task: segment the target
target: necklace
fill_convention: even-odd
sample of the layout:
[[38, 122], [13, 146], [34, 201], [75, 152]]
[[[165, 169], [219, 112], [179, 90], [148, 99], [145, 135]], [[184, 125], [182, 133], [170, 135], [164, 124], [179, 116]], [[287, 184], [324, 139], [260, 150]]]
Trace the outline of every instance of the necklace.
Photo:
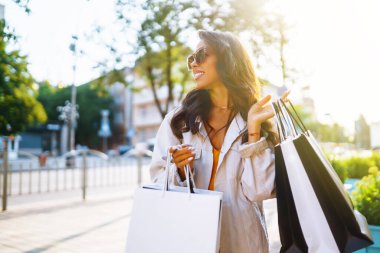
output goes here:
[[207, 125], [207, 127], [205, 127], [207, 134], [208, 137], [212, 146], [215, 147], [215, 146], [213, 142], [215, 136], [222, 130], [226, 128], [228, 128], [234, 117], [233, 113], [231, 112], [229, 112], [229, 114], [227, 122], [225, 125], [218, 129], [216, 129], [210, 125], [208, 121], [205, 121], [205, 125]]
[[232, 108], [233, 107], [223, 106], [218, 106], [213, 104], [213, 107], [225, 110], [231, 110]]

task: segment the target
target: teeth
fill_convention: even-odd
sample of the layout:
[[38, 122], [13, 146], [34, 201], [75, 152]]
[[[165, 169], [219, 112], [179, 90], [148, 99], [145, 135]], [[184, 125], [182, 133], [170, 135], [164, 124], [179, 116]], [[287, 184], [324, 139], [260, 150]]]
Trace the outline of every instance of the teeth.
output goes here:
[[196, 72], [198, 73], [194, 73], [194, 78], [196, 79], [203, 75], [205, 73], [203, 72]]

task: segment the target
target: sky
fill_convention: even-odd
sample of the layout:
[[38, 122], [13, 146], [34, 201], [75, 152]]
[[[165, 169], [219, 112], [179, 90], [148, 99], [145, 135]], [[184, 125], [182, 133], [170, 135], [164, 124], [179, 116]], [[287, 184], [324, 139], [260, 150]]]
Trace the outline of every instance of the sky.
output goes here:
[[[310, 94], [315, 101], [316, 109], [319, 119], [331, 122], [335, 121], [344, 125], [348, 128], [353, 129], [353, 123], [362, 112], [369, 123], [380, 122], [380, 0], [273, 0], [270, 7], [277, 11], [283, 13], [292, 27], [288, 32], [289, 43], [285, 52], [287, 61], [300, 71], [299, 79], [292, 89], [293, 96], [297, 96], [301, 88], [306, 85], [310, 86]], [[80, 84], [97, 77], [100, 73], [93, 68], [94, 62], [102, 57], [102, 52], [97, 48], [90, 45], [82, 35], [89, 32], [95, 23], [111, 28], [114, 17], [113, 1], [97, 0], [30, 0], [30, 7], [32, 11], [31, 15], [26, 14], [10, 0], [0, 0], [0, 4], [5, 5], [5, 16], [10, 25], [15, 28], [17, 34], [21, 36], [19, 44], [22, 52], [28, 55], [30, 71], [37, 80], [47, 79], [54, 83], [75, 83]], [[77, 44], [79, 49], [85, 51], [84, 55], [75, 59], [69, 49], [73, 34], [80, 35]], [[279, 82], [273, 74], [269, 68], [258, 74], [268, 78], [274, 83]], [[72, 67], [75, 61], [77, 65], [77, 71], [74, 78]]]

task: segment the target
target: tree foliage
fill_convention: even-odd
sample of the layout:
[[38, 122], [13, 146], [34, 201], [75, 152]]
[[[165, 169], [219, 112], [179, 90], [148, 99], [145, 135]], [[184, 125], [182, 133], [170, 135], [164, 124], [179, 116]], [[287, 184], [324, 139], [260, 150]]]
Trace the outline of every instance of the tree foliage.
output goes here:
[[[182, 93], [178, 96], [181, 98], [189, 83], [191, 76], [186, 67], [186, 57], [191, 51], [188, 40], [195, 35], [195, 31], [199, 29], [230, 31], [238, 35], [243, 35], [251, 43], [256, 65], [258, 68], [268, 56], [265, 50], [269, 47], [279, 52], [276, 60], [279, 67], [279, 74], [288, 78], [284, 57], [279, 51], [283, 49], [287, 41], [285, 37], [285, 27], [279, 25], [280, 19], [279, 15], [267, 12], [265, 8], [266, 2], [262, 0], [231, 0], [227, 1], [207, 0], [202, 1], [176, 0], [165, 1], [161, 0], [150, 0], [146, 1], [132, 0], [117, 0], [116, 9], [120, 34], [118, 36], [132, 50], [125, 52], [125, 47], [119, 47], [116, 39], [102, 44], [113, 56], [115, 64], [113, 68], [103, 62], [97, 66], [107, 67], [110, 73], [123, 69], [123, 64], [128, 64], [135, 67], [136, 72], [146, 80], [153, 93], [157, 108], [163, 117], [168, 112], [169, 104], [173, 102], [174, 96], [173, 92], [176, 85], [182, 87]], [[167, 86], [167, 99], [164, 104], [158, 99], [157, 90], [163, 86]], [[100, 34], [105, 31], [105, 28], [97, 27], [96, 31]]]
[[[101, 116], [99, 112], [103, 109], [112, 109], [112, 99], [109, 95], [99, 91], [92, 86], [90, 82], [77, 87], [77, 103], [79, 107], [79, 117], [76, 130], [76, 143], [79, 144], [86, 145], [92, 148], [100, 148], [100, 139], [97, 134], [100, 127]], [[66, 100], [70, 101], [71, 91], [71, 87], [58, 88], [45, 81], [40, 84], [38, 100], [43, 104], [46, 109], [49, 121], [57, 123], [58, 122], [59, 113], [56, 108], [59, 106], [63, 106]], [[111, 129], [113, 128], [112, 119], [110, 121]], [[110, 117], [112, 118], [112, 110]]]
[[28, 66], [27, 57], [20, 54], [19, 50], [8, 50], [7, 46], [12, 43], [17, 43], [17, 38], [14, 34], [6, 25], [4, 21], [0, 21], [0, 135], [12, 135], [23, 131], [26, 127], [36, 123], [42, 123], [46, 121], [46, 114], [41, 104], [36, 100], [37, 91], [35, 87], [34, 79], [28, 70]]
[[373, 225], [380, 226], [380, 214], [379, 216], [380, 210], [380, 170], [376, 167], [372, 167], [368, 169], [369, 175], [364, 177], [358, 182], [356, 184], [356, 190], [353, 191], [352, 195], [354, 204], [358, 211], [359, 211], [367, 218], [368, 224]]
[[295, 108], [300, 117], [305, 125], [307, 129], [309, 129], [318, 140], [322, 142], [333, 142], [340, 143], [349, 142], [349, 137], [345, 133], [345, 128], [336, 122], [332, 124], [325, 124], [320, 122], [316, 119], [312, 113], [305, 111], [301, 105], [296, 105]]
[[30, 0], [13, 0], [13, 2], [19, 6], [25, 13], [30, 14], [31, 12], [31, 10], [29, 6], [30, 2]]

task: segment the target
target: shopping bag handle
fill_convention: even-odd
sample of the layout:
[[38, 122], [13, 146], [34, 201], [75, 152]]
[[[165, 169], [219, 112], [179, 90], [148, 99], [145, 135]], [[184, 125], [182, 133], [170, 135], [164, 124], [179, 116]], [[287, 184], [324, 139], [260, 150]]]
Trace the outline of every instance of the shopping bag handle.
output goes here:
[[193, 175], [191, 171], [191, 169], [189, 165], [186, 165], [185, 168], [186, 175], [186, 179], [188, 191], [190, 193], [195, 193], [194, 191], [195, 185]]
[[[166, 163], [164, 181], [163, 188], [163, 192], [169, 191], [169, 175], [171, 160], [171, 154], [169, 151], [170, 148], [168, 148], [167, 152]], [[186, 181], [187, 183], [188, 193], [195, 193], [194, 188], [195, 188], [195, 184], [193, 176], [193, 173], [192, 173], [189, 165], [186, 165], [185, 168]], [[172, 184], [174, 184], [174, 178], [172, 178]]]
[[277, 128], [280, 138], [281, 142], [285, 140], [285, 136], [286, 136], [285, 132], [285, 128], [282, 121], [281, 120], [280, 114], [278, 106], [276, 102], [272, 102], [271, 104], [275, 115], [276, 124]]
[[166, 192], [169, 188], [169, 174], [171, 157], [170, 148], [168, 148], [167, 153], [166, 160], [166, 164], [164, 174], [165, 172], [164, 176], [163, 191]]
[[281, 102], [283, 106], [287, 112], [287, 113], [293, 122], [293, 123], [295, 122], [301, 130], [302, 132], [306, 133], [307, 131], [307, 129], [299, 115], [293, 105], [291, 101], [289, 100], [287, 100], [287, 102], [290, 106], [293, 112], [290, 111], [288, 106], [286, 106], [286, 104], [281, 98], [280, 100], [280, 104]]
[[289, 135], [288, 136], [296, 137], [299, 133], [296, 128], [294, 124], [294, 120], [292, 116], [290, 115], [288, 110], [287, 110], [286, 106], [280, 98], [277, 102], [281, 113], [288, 127], [287, 130], [289, 131]]
[[286, 111], [285, 113], [282, 105], [279, 100], [278, 100], [274, 102], [273, 101], [272, 106], [274, 110], [277, 128], [279, 133], [281, 142], [285, 141], [289, 136], [294, 136], [298, 133], [297, 132], [289, 115], [288, 116]]
[[290, 136], [294, 137], [301, 133], [308, 135], [308, 131], [300, 117], [294, 107], [290, 100], [287, 100], [292, 110], [291, 112], [289, 108], [286, 104], [282, 99], [278, 99], [278, 100], [272, 103], [276, 118], [277, 126], [280, 136], [281, 141], [283, 141]]

